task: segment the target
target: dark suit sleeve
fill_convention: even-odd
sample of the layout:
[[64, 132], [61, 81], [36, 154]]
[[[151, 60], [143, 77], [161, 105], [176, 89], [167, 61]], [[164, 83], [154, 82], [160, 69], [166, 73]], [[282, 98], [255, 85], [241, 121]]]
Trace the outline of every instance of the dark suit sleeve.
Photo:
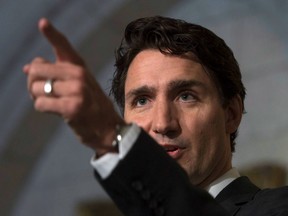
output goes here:
[[204, 215], [226, 215], [226, 213], [207, 192], [198, 189], [192, 186], [185, 172], [155, 141], [142, 131], [136, 142], [125, 158], [117, 166], [110, 176], [103, 181], [95, 170], [95, 176], [103, 187], [107, 192], [118, 207], [126, 216], [149, 216], [155, 215], [180, 216], [193, 215], [197, 216]]

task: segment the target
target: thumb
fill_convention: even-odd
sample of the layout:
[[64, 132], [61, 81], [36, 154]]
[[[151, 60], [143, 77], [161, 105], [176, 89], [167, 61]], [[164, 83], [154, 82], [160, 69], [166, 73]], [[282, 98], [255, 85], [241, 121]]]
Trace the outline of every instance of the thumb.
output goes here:
[[54, 51], [55, 55], [57, 61], [68, 62], [83, 66], [84, 62], [77, 52], [74, 49], [65, 36], [54, 27], [46, 18], [43, 18], [39, 20], [38, 27], [41, 33], [44, 35], [51, 45]]

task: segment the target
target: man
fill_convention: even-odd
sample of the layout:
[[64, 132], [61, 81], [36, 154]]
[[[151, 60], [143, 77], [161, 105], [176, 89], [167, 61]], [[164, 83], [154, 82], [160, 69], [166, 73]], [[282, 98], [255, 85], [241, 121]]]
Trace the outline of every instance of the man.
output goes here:
[[[125, 215], [259, 215], [288, 215], [288, 188], [273, 190], [261, 190], [255, 186], [245, 177], [241, 177], [232, 166], [231, 161], [238, 129], [244, 108], [245, 89], [242, 83], [240, 70], [231, 50], [227, 46], [224, 41], [208, 30], [200, 26], [173, 19], [161, 17], [152, 17], [135, 20], [126, 27], [125, 36], [116, 56], [116, 68], [111, 91], [121, 109], [124, 119], [119, 116], [110, 101], [88, 71], [84, 63], [67, 41], [46, 19], [40, 19], [39, 29], [51, 43], [56, 55], [56, 63], [51, 63], [41, 58], [36, 58], [22, 70], [28, 75], [28, 88], [34, 100], [36, 111], [51, 112], [61, 115], [79, 137], [82, 142], [95, 150], [96, 154], [91, 163], [96, 170], [95, 176]], [[215, 199], [209, 196], [206, 189]]]

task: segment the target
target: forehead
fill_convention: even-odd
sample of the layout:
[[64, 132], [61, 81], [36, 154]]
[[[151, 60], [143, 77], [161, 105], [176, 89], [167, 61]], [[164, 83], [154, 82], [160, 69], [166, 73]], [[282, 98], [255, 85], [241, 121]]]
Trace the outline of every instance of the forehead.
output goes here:
[[191, 55], [181, 56], [163, 55], [160, 51], [151, 49], [142, 51], [134, 58], [129, 67], [127, 74], [125, 85], [125, 95], [130, 89], [137, 88], [140, 86], [151, 86], [155, 87], [166, 86], [173, 80], [193, 80], [205, 83], [205, 85], [210, 86], [214, 86], [214, 85], [204, 68], [201, 64], [193, 60], [196, 58]]

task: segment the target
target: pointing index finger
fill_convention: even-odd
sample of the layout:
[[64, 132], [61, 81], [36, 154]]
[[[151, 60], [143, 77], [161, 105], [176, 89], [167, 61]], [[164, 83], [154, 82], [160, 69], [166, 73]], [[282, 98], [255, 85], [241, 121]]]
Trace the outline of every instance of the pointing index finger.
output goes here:
[[51, 45], [54, 51], [57, 61], [68, 62], [69, 62], [80, 65], [84, 65], [84, 63], [82, 59], [77, 53], [71, 45], [65, 36], [54, 27], [46, 18], [42, 18], [41, 20], [40, 18], [38, 25], [39, 29], [43, 35], [44, 35]]

